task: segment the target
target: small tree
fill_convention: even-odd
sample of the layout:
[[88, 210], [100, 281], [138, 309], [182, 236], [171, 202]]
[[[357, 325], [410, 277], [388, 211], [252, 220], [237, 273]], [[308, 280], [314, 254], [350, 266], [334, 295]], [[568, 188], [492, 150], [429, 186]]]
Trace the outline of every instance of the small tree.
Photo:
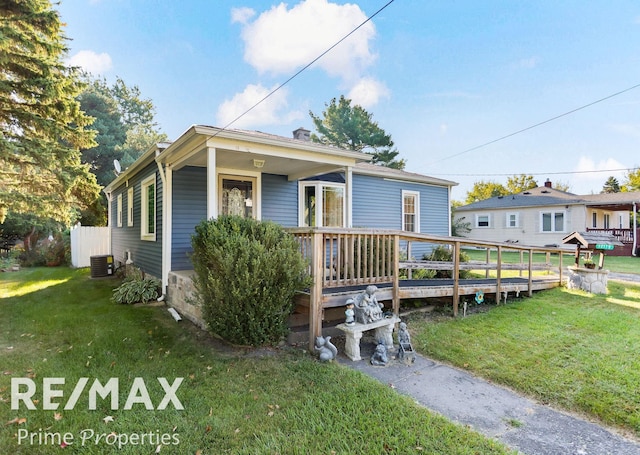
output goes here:
[[196, 273], [195, 283], [202, 307], [204, 318], [213, 332], [232, 343], [255, 346], [276, 343], [288, 333], [288, 319], [293, 309], [294, 293], [308, 285], [307, 265], [300, 252], [295, 238], [284, 231], [282, 227], [272, 222], [262, 222], [239, 217], [223, 216], [213, 220], [202, 221], [196, 228], [196, 232], [192, 239], [193, 252], [192, 259]]

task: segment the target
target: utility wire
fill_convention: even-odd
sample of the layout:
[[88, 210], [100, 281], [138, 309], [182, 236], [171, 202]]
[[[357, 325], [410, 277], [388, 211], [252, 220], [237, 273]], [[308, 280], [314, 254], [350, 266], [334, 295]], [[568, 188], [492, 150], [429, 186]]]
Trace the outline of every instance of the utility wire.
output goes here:
[[481, 177], [504, 176], [511, 176], [520, 174], [531, 175], [555, 175], [578, 174], [610, 172], [633, 171], [639, 168], [620, 168], [618, 169], [595, 170], [575, 171], [568, 171], [564, 172], [560, 171], [550, 172], [542, 172], [532, 173], [528, 172], [524, 173], [490, 173], [486, 174], [464, 173], [445, 173], [429, 174], [435, 176], [464, 176]]
[[471, 152], [511, 137], [551, 122], [579, 111], [632, 90], [640, 87], [640, 83], [597, 100], [564, 113], [543, 121], [522, 129], [496, 139], [443, 158], [429, 163], [426, 165], [430, 165]]
[[327, 54], [353, 34], [386, 8], [396, 0], [391, 0], [384, 5], [355, 28], [335, 43], [294, 74], [245, 111], [229, 122], [219, 131], [215, 133], [212, 137], [216, 136], [223, 131], [228, 129], [233, 124], [246, 115], [278, 91]]

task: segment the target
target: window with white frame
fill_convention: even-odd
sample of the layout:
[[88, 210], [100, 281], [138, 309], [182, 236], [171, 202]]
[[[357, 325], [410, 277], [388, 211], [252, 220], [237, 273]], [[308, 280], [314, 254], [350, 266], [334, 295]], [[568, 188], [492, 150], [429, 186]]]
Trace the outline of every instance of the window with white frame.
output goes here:
[[623, 222], [624, 218], [622, 214], [619, 215], [619, 220], [618, 227], [619, 229], [623, 229]]
[[141, 182], [141, 240], [155, 241], [156, 239], [156, 177], [155, 173]]
[[420, 232], [420, 192], [402, 190], [402, 230], [410, 232]]
[[117, 225], [118, 227], [122, 227], [122, 219], [123, 215], [122, 210], [122, 194], [117, 195]]
[[607, 213], [605, 213], [604, 216], [604, 228], [608, 230], [611, 224], [611, 215]]
[[519, 227], [519, 215], [516, 211], [512, 213], [507, 213], [506, 216], [506, 227], [509, 228], [515, 228]]
[[541, 224], [541, 232], [564, 232], [565, 228], [565, 211], [559, 211], [557, 212], [540, 212]]
[[597, 228], [597, 212], [593, 212], [592, 215], [592, 228]]
[[475, 217], [475, 227], [478, 228], [489, 228], [490, 226], [490, 215], [488, 214], [476, 214]]
[[345, 185], [341, 184], [325, 182], [300, 182], [300, 190], [299, 223], [301, 226], [318, 227], [345, 227], [346, 214], [345, 195]]
[[134, 215], [134, 192], [133, 188], [129, 188], [127, 194], [127, 226], [131, 227], [134, 226], [133, 213]]

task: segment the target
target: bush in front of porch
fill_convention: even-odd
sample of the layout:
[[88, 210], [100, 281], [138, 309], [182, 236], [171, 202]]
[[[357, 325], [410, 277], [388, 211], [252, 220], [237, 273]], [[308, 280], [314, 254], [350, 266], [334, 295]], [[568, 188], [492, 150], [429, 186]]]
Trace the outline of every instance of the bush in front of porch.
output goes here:
[[293, 309], [293, 298], [296, 291], [308, 286], [307, 264], [299, 251], [298, 242], [278, 224], [233, 216], [222, 216], [215, 219], [202, 221], [196, 228], [192, 241], [193, 251], [192, 260], [196, 274], [195, 283], [204, 318], [212, 332], [235, 344], [255, 346], [277, 343], [289, 332], [288, 319]]

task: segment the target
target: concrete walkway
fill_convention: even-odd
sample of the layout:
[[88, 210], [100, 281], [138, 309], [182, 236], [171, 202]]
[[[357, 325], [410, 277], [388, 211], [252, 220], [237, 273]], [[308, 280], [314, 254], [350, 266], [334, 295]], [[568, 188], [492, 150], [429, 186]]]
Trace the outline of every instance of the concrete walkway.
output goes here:
[[354, 362], [339, 354], [338, 361], [375, 378], [402, 393], [412, 397], [420, 404], [460, 424], [469, 426], [480, 433], [500, 441], [511, 448], [528, 455], [631, 455], [640, 454], [640, 444], [620, 436], [597, 425], [537, 403], [502, 387], [497, 386], [461, 370], [437, 363], [418, 355], [415, 363], [408, 365], [393, 359], [386, 367], [373, 367], [369, 361], [372, 349], [368, 351], [362, 346], [363, 360]]

